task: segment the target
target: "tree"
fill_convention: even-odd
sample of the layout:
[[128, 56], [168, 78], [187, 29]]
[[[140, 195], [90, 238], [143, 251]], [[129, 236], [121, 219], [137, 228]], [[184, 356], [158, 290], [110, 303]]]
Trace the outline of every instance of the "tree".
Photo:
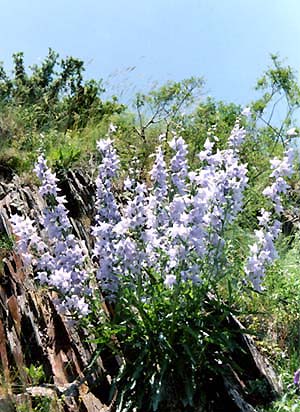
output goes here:
[[34, 65], [30, 67], [31, 73], [27, 74], [24, 62], [24, 54], [20, 52], [13, 55], [13, 76], [9, 77], [1, 64], [0, 69], [0, 106], [4, 108], [8, 107], [24, 112], [24, 120], [28, 120], [28, 126], [39, 131], [43, 131], [53, 127], [56, 129], [64, 131], [68, 129], [85, 127], [90, 120], [99, 121], [107, 114], [120, 113], [125, 107], [118, 103], [116, 97], [109, 102], [103, 102], [100, 96], [105, 91], [101, 81], [91, 80], [84, 80], [84, 62], [78, 58], [70, 57], [59, 60], [59, 54], [50, 49], [48, 54], [40, 65]]

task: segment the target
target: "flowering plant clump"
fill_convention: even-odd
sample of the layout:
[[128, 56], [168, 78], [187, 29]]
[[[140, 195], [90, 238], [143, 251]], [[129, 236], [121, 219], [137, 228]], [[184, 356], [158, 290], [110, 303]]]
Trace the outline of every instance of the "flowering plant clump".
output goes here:
[[42, 183], [39, 189], [39, 193], [45, 201], [46, 205], [43, 209], [43, 214], [39, 223], [42, 229], [39, 235], [35, 223], [27, 217], [25, 219], [18, 215], [12, 216], [11, 221], [14, 233], [18, 236], [18, 250], [22, 253], [24, 264], [28, 266], [31, 262], [35, 267], [37, 278], [41, 284], [45, 284], [59, 292], [60, 298], [55, 301], [59, 311], [64, 313], [76, 311], [81, 316], [87, 315], [89, 311], [86, 298], [89, 294], [88, 283], [91, 273], [91, 268], [88, 264], [88, 252], [83, 241], [76, 238], [72, 232], [72, 228], [65, 205], [66, 201], [65, 197], [61, 196], [56, 177], [47, 166], [44, 157], [40, 154], [35, 168], [35, 172]]
[[[46, 204], [40, 224], [42, 229], [39, 235], [36, 226], [30, 219], [15, 215], [11, 221], [18, 239], [17, 244], [26, 264], [35, 266], [38, 280], [59, 292], [59, 307], [65, 312], [75, 311], [82, 317], [88, 315], [87, 322], [100, 346], [109, 346], [125, 360], [116, 378], [118, 411], [148, 411], [185, 409], [190, 411], [198, 404], [205, 402], [202, 389], [207, 379], [224, 372], [233, 347], [234, 333], [224, 321], [232, 309], [233, 279], [237, 294], [245, 284], [252, 283], [255, 290], [260, 290], [266, 268], [276, 257], [274, 242], [280, 231], [280, 222], [274, 216], [282, 212], [280, 197], [288, 188], [285, 178], [292, 174], [292, 154], [289, 149], [282, 160], [273, 159], [271, 163], [273, 183], [263, 191], [271, 210], [261, 210], [254, 243], [250, 248], [250, 255], [236, 258], [228, 234], [243, 209], [244, 191], [248, 184], [247, 165], [240, 161], [239, 151], [247, 134], [237, 121], [228, 141], [228, 148], [223, 150], [216, 148], [217, 137], [209, 134], [199, 158], [198, 169], [191, 170], [187, 162], [188, 148], [183, 138], [175, 134], [169, 144], [173, 155], [168, 163], [165, 158], [163, 149], [160, 145], [155, 152], [153, 166], [149, 174], [150, 184], [126, 177], [121, 202], [116, 196], [113, 183], [119, 176], [119, 160], [111, 137], [99, 141], [97, 145], [102, 157], [96, 184], [95, 218], [91, 231], [95, 243], [90, 255], [82, 242], [75, 238], [65, 205], [65, 199], [60, 193], [55, 176], [47, 166], [43, 156], [39, 157], [35, 170], [41, 182], [40, 193]], [[111, 315], [99, 309], [102, 303], [96, 300], [100, 290], [113, 307]], [[93, 288], [89, 288], [89, 282], [93, 282]]]

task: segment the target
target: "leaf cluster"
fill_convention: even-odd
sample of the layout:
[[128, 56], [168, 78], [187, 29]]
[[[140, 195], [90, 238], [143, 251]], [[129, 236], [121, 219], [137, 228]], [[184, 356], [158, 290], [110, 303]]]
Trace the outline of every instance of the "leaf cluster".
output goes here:
[[233, 309], [217, 296], [209, 293], [208, 285], [193, 285], [188, 282], [182, 282], [170, 289], [165, 287], [162, 277], [152, 273], [133, 290], [132, 284], [122, 288], [113, 305], [112, 315], [104, 318], [99, 325], [99, 319], [90, 318], [98, 347], [103, 350], [107, 347], [122, 359], [123, 363], [114, 381], [111, 394], [117, 396], [118, 411], [192, 411], [200, 405], [205, 408], [210, 400], [206, 383], [226, 374], [227, 366], [231, 362], [233, 353], [239, 350], [236, 343], [236, 334], [240, 332], [233, 329], [228, 322], [228, 317]]

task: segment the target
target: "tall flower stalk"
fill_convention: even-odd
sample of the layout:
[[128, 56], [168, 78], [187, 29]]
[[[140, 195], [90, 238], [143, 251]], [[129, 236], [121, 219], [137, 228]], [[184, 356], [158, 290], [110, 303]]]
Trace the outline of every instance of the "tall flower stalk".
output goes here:
[[88, 315], [89, 309], [85, 298], [89, 293], [88, 284], [91, 268], [88, 264], [89, 260], [88, 252], [84, 242], [77, 239], [72, 232], [72, 226], [69, 220], [65, 197], [60, 195], [61, 191], [58, 186], [56, 176], [47, 166], [44, 156], [40, 155], [34, 170], [41, 182], [39, 192], [44, 201], [45, 206], [39, 223], [42, 229], [39, 235], [35, 224], [28, 217], [24, 218], [15, 214], [11, 220], [14, 232], [19, 238], [17, 242], [18, 249], [27, 263], [31, 263], [35, 266], [37, 277], [41, 284], [46, 284], [60, 293], [61, 298], [56, 301], [57, 307], [62, 313], [69, 313], [75, 311], [81, 316]]
[[250, 255], [246, 264], [245, 271], [256, 290], [260, 291], [262, 282], [265, 275], [266, 267], [274, 261], [277, 257], [275, 242], [281, 231], [281, 223], [278, 219], [283, 210], [281, 196], [285, 194], [289, 188], [286, 178], [290, 177], [294, 171], [293, 167], [294, 151], [291, 149], [287, 149], [282, 159], [275, 158], [270, 161], [272, 171], [269, 178], [274, 182], [263, 190], [263, 194], [269, 201], [275, 213], [275, 216], [263, 209], [261, 211], [261, 216], [258, 218], [259, 222], [259, 229], [255, 231], [255, 241], [250, 248]]
[[114, 195], [113, 184], [113, 180], [117, 175], [119, 160], [110, 138], [99, 140], [97, 147], [102, 157], [102, 161], [99, 168], [99, 172], [96, 181], [96, 201], [95, 205], [96, 209], [95, 224], [92, 228], [92, 234], [95, 238], [95, 242], [93, 250], [93, 254], [96, 258], [98, 262], [98, 267], [96, 277], [100, 281], [102, 290], [112, 297], [118, 287], [118, 275], [116, 268], [118, 259], [116, 249], [117, 235], [114, 229], [120, 220], [120, 212]]

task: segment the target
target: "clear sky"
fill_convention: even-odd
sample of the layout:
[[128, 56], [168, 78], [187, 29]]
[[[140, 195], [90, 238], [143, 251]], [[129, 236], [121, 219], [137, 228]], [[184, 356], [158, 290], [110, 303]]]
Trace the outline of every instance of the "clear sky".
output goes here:
[[290, 65], [297, 70], [300, 68], [300, 0], [81, 0], [2, 0], [0, 29], [1, 47], [0, 60], [4, 61], [6, 67], [10, 68], [12, 52], [24, 51], [26, 65], [37, 63], [46, 56], [49, 46], [59, 53], [63, 57], [70, 55], [81, 58], [86, 62], [87, 76], [110, 81], [110, 91], [118, 93], [124, 92], [126, 96], [142, 88], [147, 89], [156, 81], [161, 83], [169, 79], [178, 80], [192, 76], [203, 76], [206, 80], [206, 92], [215, 98], [245, 104], [254, 98], [253, 88], [256, 80], [270, 64], [269, 53], [278, 53]]

